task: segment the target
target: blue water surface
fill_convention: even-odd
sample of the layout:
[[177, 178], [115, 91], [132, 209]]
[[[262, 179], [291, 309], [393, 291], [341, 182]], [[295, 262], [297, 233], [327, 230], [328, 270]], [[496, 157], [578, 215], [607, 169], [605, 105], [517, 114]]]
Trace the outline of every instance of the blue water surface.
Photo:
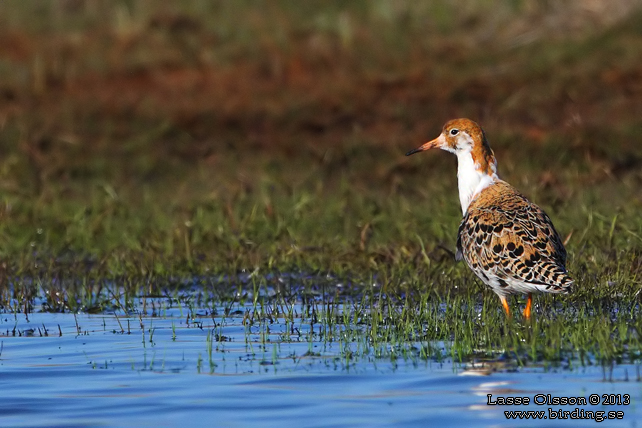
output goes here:
[[[235, 316], [187, 315], [183, 309], [175, 308], [154, 316], [103, 314], [98, 315], [61, 313], [5, 314], [0, 323], [0, 427], [246, 427], [252, 427], [453, 426], [602, 426], [639, 427], [642, 384], [637, 378], [637, 368], [632, 365], [615, 366], [612, 372], [596, 366], [561, 369], [484, 367], [481, 371], [467, 365], [403, 358], [380, 358], [366, 353], [357, 359], [345, 358], [345, 346], [361, 346], [338, 339], [315, 342], [302, 329], [273, 322], [270, 330], [243, 325], [243, 311], [237, 311]], [[547, 418], [550, 410], [621, 411], [624, 418], [597, 422], [592, 419], [507, 419], [505, 412], [519, 410], [544, 411]], [[534, 405], [533, 399], [537, 393], [557, 397], [587, 397], [593, 394], [629, 395], [629, 405]], [[530, 397], [530, 406], [487, 405], [488, 393], [495, 397]]]

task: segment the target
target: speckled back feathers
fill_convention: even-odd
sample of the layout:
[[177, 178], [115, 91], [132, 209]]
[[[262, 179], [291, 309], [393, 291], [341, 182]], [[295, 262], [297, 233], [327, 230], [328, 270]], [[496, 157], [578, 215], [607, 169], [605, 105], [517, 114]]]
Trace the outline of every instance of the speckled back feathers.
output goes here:
[[536, 205], [530, 202], [514, 188], [507, 183], [498, 179], [473, 199], [459, 227], [457, 243], [457, 259], [463, 258], [477, 276], [500, 296], [520, 292], [540, 291], [558, 293], [569, 293], [573, 282], [566, 271], [566, 252], [562, 242], [549, 217]]

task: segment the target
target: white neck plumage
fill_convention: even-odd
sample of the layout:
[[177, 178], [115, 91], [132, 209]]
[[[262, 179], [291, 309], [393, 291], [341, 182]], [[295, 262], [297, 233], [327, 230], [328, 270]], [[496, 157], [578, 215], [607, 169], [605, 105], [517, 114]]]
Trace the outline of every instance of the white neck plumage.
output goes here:
[[474, 162], [472, 154], [470, 150], [458, 150], [456, 153], [458, 160], [458, 182], [459, 196], [463, 215], [465, 215], [472, 200], [484, 189], [499, 179], [496, 172], [496, 162], [494, 158], [485, 172], [480, 165]]

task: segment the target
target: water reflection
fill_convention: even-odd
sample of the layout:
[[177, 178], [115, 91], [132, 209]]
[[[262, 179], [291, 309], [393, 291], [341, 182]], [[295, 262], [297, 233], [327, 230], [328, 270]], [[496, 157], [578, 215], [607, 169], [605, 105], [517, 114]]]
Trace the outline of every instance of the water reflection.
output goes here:
[[[625, 370], [633, 373], [636, 368], [624, 365], [613, 368], [613, 382], [603, 382], [603, 370], [598, 367], [548, 372], [539, 367], [514, 369], [487, 363], [460, 367], [448, 361], [439, 363], [430, 359], [377, 357], [367, 343], [353, 343], [348, 332], [321, 333], [310, 322], [276, 320], [248, 323], [248, 307], [235, 307], [227, 311], [164, 305], [162, 300], [146, 300], [147, 315], [101, 314], [33, 313], [29, 316], [5, 314], [0, 321], [2, 352], [0, 356], [0, 426], [28, 427], [73, 426], [250, 426], [389, 426], [466, 425], [473, 426], [529, 424], [539, 426], [536, 420], [514, 422], [505, 418], [506, 407], [487, 405], [487, 396], [533, 396], [539, 393], [574, 396], [609, 393], [630, 395], [635, 404], [642, 398], [640, 382], [625, 382]], [[624, 421], [603, 421], [602, 425], [633, 426], [640, 413], [636, 405], [602, 407], [624, 411]], [[523, 409], [541, 410], [545, 407], [531, 404]], [[573, 424], [574, 420], [558, 419], [557, 424]]]

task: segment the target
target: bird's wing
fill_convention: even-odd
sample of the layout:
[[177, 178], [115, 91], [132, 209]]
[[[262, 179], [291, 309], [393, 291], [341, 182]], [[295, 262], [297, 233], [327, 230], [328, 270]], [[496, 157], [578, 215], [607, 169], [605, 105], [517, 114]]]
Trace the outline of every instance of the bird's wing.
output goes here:
[[566, 251], [559, 236], [550, 219], [537, 205], [533, 204], [520, 194], [515, 192], [494, 203], [471, 206], [460, 224], [456, 251], [461, 254], [473, 271], [490, 273], [496, 277], [500, 285], [505, 287], [507, 282], [517, 281], [541, 286], [542, 291], [569, 292], [572, 281], [565, 269]]

